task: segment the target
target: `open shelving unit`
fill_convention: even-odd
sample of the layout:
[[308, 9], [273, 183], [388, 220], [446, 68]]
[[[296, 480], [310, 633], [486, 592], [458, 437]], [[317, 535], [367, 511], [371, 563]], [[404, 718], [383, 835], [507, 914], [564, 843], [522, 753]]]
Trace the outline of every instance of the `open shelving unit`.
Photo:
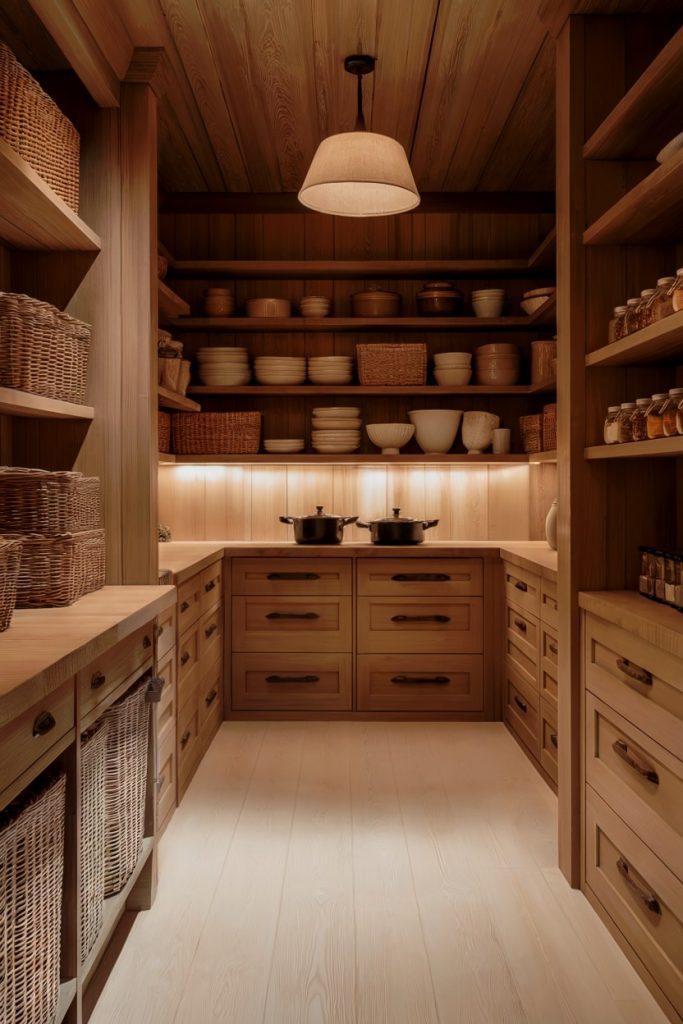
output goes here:
[[605, 366], [623, 366], [634, 364], [650, 363], [680, 358], [683, 353], [683, 309], [649, 326], [626, 337], [587, 354], [585, 362], [587, 367]]
[[683, 436], [674, 436], [630, 443], [590, 446], [585, 449], [585, 457], [590, 460], [605, 459], [623, 459], [665, 457], [678, 457], [683, 455]]
[[190, 305], [165, 284], [160, 278], [158, 281], [158, 307], [159, 317], [161, 322], [166, 322], [172, 319], [191, 315]]
[[536, 331], [550, 323], [549, 314], [554, 314], [554, 299], [530, 316], [524, 317], [511, 316], [494, 318], [405, 316], [389, 318], [371, 317], [332, 317], [316, 318], [292, 317], [286, 318], [224, 317], [219, 318], [201, 317], [170, 318], [166, 322], [167, 326], [180, 332], [214, 332], [233, 333], [244, 332], [257, 333], [294, 332], [325, 333], [382, 331], [401, 332], [406, 331], [428, 333], [438, 331]]
[[199, 395], [209, 395], [253, 396], [258, 398], [307, 397], [318, 395], [361, 396], [390, 396], [394, 397], [420, 395], [430, 396], [467, 395], [491, 395], [526, 396], [554, 392], [557, 383], [553, 380], [527, 385], [494, 386], [490, 385], [444, 386], [432, 384], [405, 386], [398, 387], [375, 385], [319, 385], [311, 384], [276, 386], [256, 384], [239, 386], [193, 385], [188, 388], [188, 393]]
[[45, 419], [92, 420], [95, 414], [93, 407], [38, 396], [10, 388], [0, 387], [0, 415], [5, 415], [26, 418]]
[[261, 465], [331, 465], [340, 463], [356, 465], [419, 465], [423, 466], [436, 465], [441, 466], [448, 465], [487, 464], [504, 465], [528, 463], [530, 457], [525, 454], [494, 455], [490, 454], [475, 455], [459, 454], [402, 454], [394, 455], [355, 453], [333, 455], [316, 453], [276, 454], [261, 453], [252, 455], [228, 455], [224, 454], [188, 456], [177, 454], [173, 455], [173, 462], [177, 465], [204, 465], [209, 464], [222, 465], [248, 464]]

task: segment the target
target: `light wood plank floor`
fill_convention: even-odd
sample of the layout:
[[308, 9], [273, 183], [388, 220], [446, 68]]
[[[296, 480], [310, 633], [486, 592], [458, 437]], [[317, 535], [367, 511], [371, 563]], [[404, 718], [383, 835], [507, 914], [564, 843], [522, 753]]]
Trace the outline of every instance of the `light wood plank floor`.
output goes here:
[[139, 915], [91, 1019], [94, 1024], [522, 1024], [662, 1024], [665, 1018], [581, 894], [569, 888], [556, 867], [556, 800], [500, 723], [224, 723], [160, 845], [160, 885], [154, 909]]

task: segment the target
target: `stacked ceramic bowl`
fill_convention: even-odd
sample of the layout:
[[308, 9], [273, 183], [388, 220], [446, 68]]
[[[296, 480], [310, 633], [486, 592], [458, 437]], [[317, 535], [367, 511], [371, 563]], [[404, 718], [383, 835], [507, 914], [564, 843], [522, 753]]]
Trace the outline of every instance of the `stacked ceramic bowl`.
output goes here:
[[349, 356], [320, 356], [308, 358], [308, 377], [311, 383], [321, 385], [335, 384], [346, 385], [351, 384], [353, 377], [353, 358]]
[[303, 452], [305, 445], [304, 439], [264, 439], [264, 448], [266, 452], [273, 454], [289, 454]]
[[477, 317], [486, 318], [492, 318], [499, 317], [502, 313], [505, 297], [505, 293], [503, 289], [482, 289], [472, 291], [471, 299], [474, 312]]
[[434, 354], [434, 374], [437, 384], [441, 386], [465, 386], [469, 384], [472, 374], [471, 362], [473, 356], [468, 352], [448, 352]]
[[250, 373], [247, 350], [243, 348], [233, 347], [200, 347], [197, 352], [199, 379], [202, 384], [210, 386], [242, 386], [248, 384], [250, 380]]
[[231, 316], [234, 311], [234, 298], [231, 288], [215, 287], [213, 288], [207, 288], [204, 293], [203, 306], [204, 314], [209, 317], [222, 317]]
[[255, 359], [254, 368], [256, 379], [260, 384], [269, 385], [295, 385], [304, 384], [306, 377], [306, 357], [260, 356]]
[[518, 381], [520, 373], [520, 358], [518, 346], [511, 343], [493, 343], [480, 346], [476, 352], [476, 369], [477, 383], [484, 385], [501, 386], [515, 385]]
[[351, 453], [357, 450], [361, 441], [361, 426], [360, 409], [348, 407], [313, 408], [312, 431], [311, 438], [313, 447], [317, 452], [325, 454], [338, 454]]
[[309, 318], [326, 317], [330, 314], [331, 302], [327, 296], [312, 295], [303, 296], [300, 302], [300, 311], [302, 316]]

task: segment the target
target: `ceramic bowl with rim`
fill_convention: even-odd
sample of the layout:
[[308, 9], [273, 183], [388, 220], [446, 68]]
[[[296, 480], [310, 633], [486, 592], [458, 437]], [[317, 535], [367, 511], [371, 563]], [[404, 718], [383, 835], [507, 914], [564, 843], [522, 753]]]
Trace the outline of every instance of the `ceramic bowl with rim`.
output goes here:
[[472, 306], [476, 316], [480, 318], [495, 318], [500, 316], [503, 309], [505, 297], [504, 292], [484, 294], [475, 291], [472, 294]]
[[263, 445], [266, 452], [279, 454], [294, 453], [303, 451], [305, 447], [305, 439], [264, 439]]
[[486, 411], [469, 411], [464, 414], [462, 429], [462, 441], [469, 455], [482, 454], [486, 448], [491, 446], [493, 438], [493, 430], [500, 427], [500, 417]]
[[408, 411], [408, 415], [415, 428], [415, 439], [422, 450], [427, 454], [445, 454], [450, 450], [455, 440], [463, 414], [461, 410], [433, 409]]
[[366, 424], [366, 432], [371, 442], [382, 450], [382, 454], [398, 454], [401, 448], [410, 441], [414, 434], [415, 428], [413, 424], [397, 423]]
[[475, 355], [478, 358], [485, 355], [501, 355], [510, 354], [519, 355], [519, 346], [514, 343], [506, 343], [499, 342], [495, 343], [489, 343], [484, 345], [480, 345], [476, 350]]
[[434, 376], [436, 381], [439, 386], [467, 386], [470, 382], [472, 375], [472, 369], [469, 367], [436, 367], [434, 371]]
[[471, 365], [472, 358], [472, 354], [468, 352], [443, 352], [434, 354], [434, 362], [436, 366], [446, 366], [453, 367], [458, 366], [467, 367]]

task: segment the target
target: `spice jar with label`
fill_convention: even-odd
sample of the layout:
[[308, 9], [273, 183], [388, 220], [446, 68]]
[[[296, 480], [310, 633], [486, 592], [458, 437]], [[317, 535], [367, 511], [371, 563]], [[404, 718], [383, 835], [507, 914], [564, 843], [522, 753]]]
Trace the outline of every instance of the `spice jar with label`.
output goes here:
[[631, 419], [632, 441], [639, 441], [647, 440], [647, 411], [651, 403], [651, 398], [641, 398], [637, 399], [635, 404], [636, 408], [632, 414]]
[[656, 600], [661, 601], [665, 601], [665, 571], [666, 559], [664, 550], [656, 549], [654, 553], [655, 565], [654, 595]]
[[654, 599], [655, 558], [654, 560], [654, 552], [652, 548], [642, 546], [639, 548], [641, 555], [641, 563], [639, 579], [639, 592], [650, 599]]
[[608, 324], [608, 343], [612, 343], [621, 339], [624, 335], [624, 319], [627, 308], [625, 305], [615, 306], [613, 311], [613, 315]]
[[627, 308], [624, 317], [623, 336], [627, 336], [633, 333], [637, 328], [637, 308], [640, 302], [640, 298], [629, 298], [626, 304]]
[[675, 553], [667, 551], [665, 554], [665, 575], [664, 598], [667, 604], [673, 605], [675, 601], [676, 565], [676, 557]]
[[676, 422], [677, 434], [683, 435], [683, 399], [679, 404], [677, 411]]
[[683, 308], [683, 267], [676, 270], [676, 277], [662, 297], [657, 307], [658, 319], [662, 319]]
[[669, 390], [668, 397], [662, 408], [662, 426], [664, 436], [668, 437], [677, 435], [678, 431], [677, 426], [679, 407], [683, 399], [683, 388], [674, 388]]
[[635, 319], [635, 330], [640, 330], [647, 325], [648, 307], [656, 292], [655, 288], [649, 288], [641, 291], [640, 296], [640, 300], [636, 308]]
[[647, 411], [647, 435], [648, 439], [655, 439], [664, 437], [662, 408], [668, 397], [668, 393], [659, 393], [652, 396], [652, 399]]
[[666, 304], [668, 292], [675, 281], [674, 277], [668, 276], [657, 279], [657, 285], [654, 296], [650, 300], [646, 314], [646, 322], [644, 326], [654, 323], [662, 318], [662, 308]]
[[603, 435], [605, 444], [613, 444], [618, 442], [618, 423], [617, 421], [620, 410], [620, 405], [616, 405], [608, 407], [607, 415], [604, 422]]
[[674, 607], [683, 612], [683, 554], [676, 554], [675, 567]]
[[620, 404], [620, 410], [617, 416], [617, 440], [619, 444], [633, 441], [633, 437], [631, 419], [632, 415], [636, 408], [636, 402], [629, 402]]

